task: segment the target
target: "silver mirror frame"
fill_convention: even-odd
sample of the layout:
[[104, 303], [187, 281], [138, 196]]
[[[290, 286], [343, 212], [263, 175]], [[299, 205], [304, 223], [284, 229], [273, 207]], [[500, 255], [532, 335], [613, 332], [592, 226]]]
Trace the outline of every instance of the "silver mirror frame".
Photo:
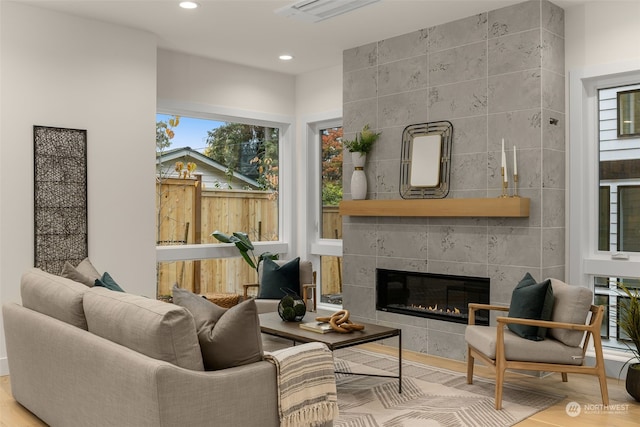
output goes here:
[[[400, 178], [400, 196], [405, 199], [445, 198], [449, 192], [450, 186], [451, 152], [453, 136], [453, 125], [448, 121], [439, 121], [410, 125], [405, 128], [402, 135]], [[440, 145], [439, 155], [432, 158], [413, 158], [413, 153], [416, 149], [414, 141], [418, 138], [428, 136], [436, 136], [440, 135]], [[435, 171], [439, 179], [435, 185], [431, 186], [420, 185], [412, 182], [412, 171], [414, 167], [426, 168], [430, 171]]]

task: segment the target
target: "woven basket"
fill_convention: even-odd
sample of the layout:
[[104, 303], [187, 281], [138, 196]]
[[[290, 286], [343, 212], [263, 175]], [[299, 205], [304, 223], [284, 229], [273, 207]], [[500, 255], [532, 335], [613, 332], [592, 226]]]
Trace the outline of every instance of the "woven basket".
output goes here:
[[228, 308], [232, 307], [238, 304], [240, 298], [240, 294], [226, 293], [205, 293], [205, 298], [209, 301], [221, 307]]

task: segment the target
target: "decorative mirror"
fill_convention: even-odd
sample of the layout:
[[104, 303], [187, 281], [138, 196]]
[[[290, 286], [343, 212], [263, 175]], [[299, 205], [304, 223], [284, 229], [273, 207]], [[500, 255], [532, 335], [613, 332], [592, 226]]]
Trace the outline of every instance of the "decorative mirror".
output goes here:
[[449, 191], [451, 145], [452, 141], [453, 127], [449, 121], [440, 121], [407, 126], [404, 130], [402, 137], [402, 143], [400, 177], [400, 196], [405, 199], [428, 198], [445, 198]]
[[617, 119], [618, 137], [636, 137], [640, 136], [640, 89], [633, 90], [623, 91], [617, 93]]

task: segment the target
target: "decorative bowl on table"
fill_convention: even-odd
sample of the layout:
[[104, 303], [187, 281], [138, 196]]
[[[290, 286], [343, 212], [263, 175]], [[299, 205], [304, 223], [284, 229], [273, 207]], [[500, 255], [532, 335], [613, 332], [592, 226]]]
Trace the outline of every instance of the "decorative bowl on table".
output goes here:
[[300, 296], [294, 293], [290, 293], [281, 299], [278, 305], [278, 313], [282, 320], [287, 321], [300, 322], [304, 317], [306, 313], [306, 305]]

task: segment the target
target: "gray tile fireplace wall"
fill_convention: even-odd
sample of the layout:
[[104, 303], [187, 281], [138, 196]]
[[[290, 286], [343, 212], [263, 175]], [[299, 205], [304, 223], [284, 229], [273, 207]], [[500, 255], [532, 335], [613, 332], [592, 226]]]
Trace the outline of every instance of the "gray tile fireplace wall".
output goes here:
[[[343, 217], [344, 276], [343, 281], [343, 304], [355, 319], [402, 328], [404, 348], [433, 355], [459, 359], [465, 359], [464, 325], [375, 311], [375, 268], [485, 277], [491, 278], [491, 303], [508, 304], [514, 287], [527, 271], [540, 281], [546, 277], [564, 278], [565, 255], [565, 215], [564, 10], [545, 0], [533, 0], [346, 50], [344, 54], [343, 118], [345, 137], [351, 140], [366, 123], [382, 133], [365, 165], [368, 184], [367, 199], [399, 199], [399, 179], [402, 130], [408, 125], [448, 119], [454, 125], [450, 198], [494, 198], [501, 194], [501, 138], [505, 140], [509, 178], [509, 193], [513, 191], [513, 145], [517, 147], [520, 196], [531, 198], [530, 216], [526, 218]], [[347, 152], [344, 163], [344, 199], [350, 199], [351, 160]]]

